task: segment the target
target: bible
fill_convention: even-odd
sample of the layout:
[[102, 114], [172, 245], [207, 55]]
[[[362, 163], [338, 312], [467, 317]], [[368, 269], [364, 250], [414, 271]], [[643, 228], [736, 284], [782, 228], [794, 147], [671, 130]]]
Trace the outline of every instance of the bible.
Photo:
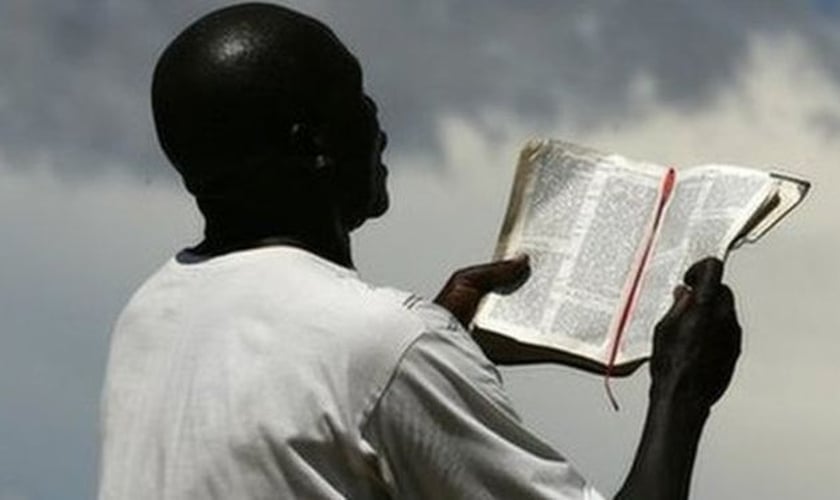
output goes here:
[[672, 304], [672, 291], [692, 262], [711, 256], [724, 260], [730, 250], [755, 242], [803, 200], [811, 184], [794, 176], [742, 167], [712, 164], [677, 170], [631, 159], [556, 140], [532, 140], [522, 149], [494, 258], [509, 258], [524, 252], [530, 256], [531, 275], [518, 289], [487, 294], [472, 323], [486, 348], [516, 341], [519, 352], [532, 352], [534, 361], [557, 361], [601, 374], [628, 375], [651, 355], [654, 327]]

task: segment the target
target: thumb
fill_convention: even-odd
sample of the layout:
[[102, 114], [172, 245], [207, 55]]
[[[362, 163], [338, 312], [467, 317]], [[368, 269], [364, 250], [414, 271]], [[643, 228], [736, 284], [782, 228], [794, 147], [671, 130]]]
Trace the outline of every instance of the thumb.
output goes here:
[[466, 284], [483, 294], [499, 287], [510, 286], [516, 284], [527, 276], [530, 269], [528, 256], [523, 254], [513, 258], [469, 267], [456, 272], [452, 279]]
[[690, 288], [684, 285], [677, 285], [673, 291], [674, 302], [670, 308], [662, 318], [660, 322], [666, 324], [676, 320], [678, 318], [683, 315], [690, 306], [692, 301], [692, 293]]
[[465, 325], [470, 323], [482, 298], [490, 291], [496, 288], [516, 285], [527, 277], [529, 270], [527, 255], [512, 259], [473, 266], [455, 272], [437, 296], [434, 301], [448, 310]]
[[686, 284], [692, 287], [697, 298], [697, 303], [708, 303], [714, 300], [718, 293], [721, 284], [721, 280], [723, 272], [723, 262], [716, 258], [709, 257], [697, 262], [686, 272], [684, 280]]

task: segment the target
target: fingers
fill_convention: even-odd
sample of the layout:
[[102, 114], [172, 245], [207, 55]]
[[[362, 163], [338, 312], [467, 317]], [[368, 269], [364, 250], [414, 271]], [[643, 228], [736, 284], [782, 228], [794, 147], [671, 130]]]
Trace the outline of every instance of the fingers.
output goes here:
[[718, 259], [710, 257], [697, 262], [686, 272], [684, 281], [693, 288], [692, 293], [698, 304], [712, 306], [711, 314], [720, 322], [731, 325], [735, 329], [739, 329], [736, 318], [734, 296], [731, 289], [721, 282], [723, 270], [723, 262]]
[[710, 257], [697, 262], [685, 273], [684, 279], [685, 285], [677, 285], [673, 291], [674, 302], [662, 319], [663, 323], [675, 321], [684, 314], [695, 304], [702, 305], [715, 305], [714, 315], [723, 320], [734, 320], [734, 298], [730, 289], [721, 283], [723, 268], [723, 263], [718, 259]]
[[724, 326], [723, 330], [727, 331], [729, 335], [733, 336], [732, 341], [737, 344], [740, 344], [741, 329], [738, 323], [735, 306], [735, 301], [733, 293], [728, 286], [722, 285], [715, 300], [713, 314], [718, 324]]
[[719, 288], [715, 303], [715, 315], [721, 318], [734, 317], [735, 313], [735, 301], [733, 291], [726, 285], [722, 284]]
[[516, 285], [527, 277], [529, 270], [528, 257], [524, 255], [516, 258], [469, 267], [455, 272], [435, 299], [434, 302], [449, 310], [464, 326], [471, 322], [480, 301], [491, 290], [503, 287]]
[[698, 303], [708, 303], [714, 300], [719, 291], [723, 272], [723, 262], [716, 258], [709, 257], [695, 263], [691, 267], [686, 273], [684, 278], [684, 282], [691, 287]]
[[455, 276], [458, 280], [463, 280], [469, 283], [473, 287], [480, 291], [485, 293], [495, 288], [514, 284], [523, 279], [529, 271], [529, 260], [527, 255], [523, 254], [515, 258], [473, 266], [464, 269], [457, 272]]

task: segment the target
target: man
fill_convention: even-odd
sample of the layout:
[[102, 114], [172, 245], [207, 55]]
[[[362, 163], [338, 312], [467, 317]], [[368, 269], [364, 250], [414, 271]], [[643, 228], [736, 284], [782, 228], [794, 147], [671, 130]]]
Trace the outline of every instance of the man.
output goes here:
[[[367, 220], [387, 211], [386, 170], [380, 160], [387, 136], [380, 130], [373, 101], [364, 94], [360, 65], [324, 24], [287, 9], [264, 4], [247, 4], [215, 11], [190, 26], [167, 47], [156, 67], [152, 92], [155, 122], [160, 144], [194, 196], [206, 222], [204, 241], [173, 258], [137, 291], [115, 325], [104, 391], [100, 499], [403, 498], [602, 498], [564, 458], [523, 426], [511, 407], [496, 370], [465, 329], [481, 297], [493, 287], [520, 282], [528, 272], [525, 258], [478, 266], [455, 273], [433, 304], [410, 294], [366, 285], [353, 270], [349, 234]], [[637, 456], [619, 498], [685, 498], [697, 443], [709, 409], [728, 385], [738, 352], [740, 330], [735, 319], [731, 292], [720, 283], [721, 262], [707, 259], [691, 268], [670, 312], [659, 325], [651, 368], [650, 408]], [[519, 352], [496, 347], [493, 355], [508, 360], [522, 359]]]

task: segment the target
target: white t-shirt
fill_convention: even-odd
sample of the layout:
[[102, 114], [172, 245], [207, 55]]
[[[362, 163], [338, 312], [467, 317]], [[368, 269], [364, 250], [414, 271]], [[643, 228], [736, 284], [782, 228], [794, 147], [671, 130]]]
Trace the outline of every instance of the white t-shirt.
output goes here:
[[566, 460], [524, 427], [510, 405], [496, 370], [449, 312], [409, 294], [367, 285], [353, 272], [297, 248], [277, 246], [237, 252], [189, 265], [171, 259], [136, 292], [114, 328], [103, 396], [99, 500], [407, 498], [457, 499], [497, 498], [512, 499], [545, 498], [601, 499]]

